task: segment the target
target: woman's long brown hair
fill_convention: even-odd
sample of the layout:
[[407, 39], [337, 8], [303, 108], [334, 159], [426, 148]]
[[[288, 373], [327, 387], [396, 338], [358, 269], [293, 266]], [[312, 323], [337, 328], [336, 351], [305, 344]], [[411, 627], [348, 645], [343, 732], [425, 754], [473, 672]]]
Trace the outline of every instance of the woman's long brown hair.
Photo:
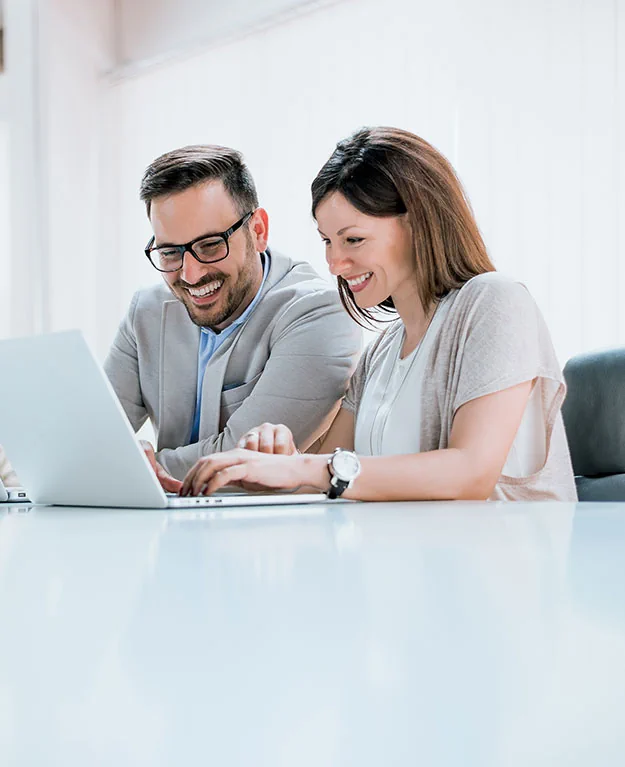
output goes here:
[[[426, 141], [407, 131], [387, 127], [363, 128], [339, 143], [312, 183], [312, 212], [314, 216], [321, 201], [334, 192], [339, 192], [357, 209], [367, 215], [382, 217], [406, 214], [412, 230], [419, 296], [425, 310], [452, 290], [459, 288], [475, 275], [496, 270], [489, 257], [469, 203], [459, 180], [447, 159]], [[373, 311], [358, 307], [345, 280], [339, 277], [338, 284], [341, 300], [348, 313], [361, 325], [368, 325], [379, 319]], [[393, 301], [390, 296], [377, 307], [384, 312], [394, 312]]]

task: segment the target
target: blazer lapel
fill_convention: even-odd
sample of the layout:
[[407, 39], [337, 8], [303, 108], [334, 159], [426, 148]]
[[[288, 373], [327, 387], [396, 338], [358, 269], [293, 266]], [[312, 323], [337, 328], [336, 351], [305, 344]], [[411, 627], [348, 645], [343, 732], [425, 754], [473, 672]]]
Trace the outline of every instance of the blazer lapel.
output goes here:
[[216, 435], [220, 432], [221, 402], [221, 395], [223, 388], [223, 384], [231, 351], [239, 331], [237, 331], [234, 338], [228, 339], [212, 358], [205, 372], [202, 388], [202, 408], [200, 420], [199, 436], [200, 440]]
[[195, 411], [198, 365], [198, 354], [200, 329], [190, 321], [185, 307], [179, 300], [174, 300], [163, 303], [160, 346], [158, 449], [187, 444], [192, 427]]

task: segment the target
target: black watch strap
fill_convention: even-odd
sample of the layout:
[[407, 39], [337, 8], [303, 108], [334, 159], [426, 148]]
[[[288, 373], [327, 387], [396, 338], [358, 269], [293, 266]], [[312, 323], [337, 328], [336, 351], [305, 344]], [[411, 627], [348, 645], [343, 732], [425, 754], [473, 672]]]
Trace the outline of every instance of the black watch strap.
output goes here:
[[327, 494], [328, 499], [335, 499], [341, 496], [346, 489], [348, 488], [350, 483], [348, 481], [342, 480], [334, 476], [331, 480], [329, 488]]

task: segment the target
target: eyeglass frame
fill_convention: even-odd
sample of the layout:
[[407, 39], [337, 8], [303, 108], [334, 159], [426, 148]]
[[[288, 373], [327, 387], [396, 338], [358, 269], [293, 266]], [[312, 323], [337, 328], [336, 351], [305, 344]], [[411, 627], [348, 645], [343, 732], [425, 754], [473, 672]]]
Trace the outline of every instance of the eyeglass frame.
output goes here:
[[[229, 247], [229, 238], [249, 221], [257, 209], [255, 209], [247, 213], [227, 230], [224, 232], [208, 233], [198, 237], [187, 243], [178, 245], [170, 244], [172, 245], [164, 244], [157, 247], [153, 247], [155, 242], [154, 234], [144, 250], [144, 252], [150, 263], [156, 270], [162, 273], [172, 273], [183, 268], [185, 253], [189, 252], [199, 263], [206, 265], [220, 262], [228, 257], [230, 252]], [[193, 247], [197, 242], [210, 238], [222, 238], [226, 245], [226, 255], [218, 259], [209, 261], [204, 261], [194, 252]], [[181, 260], [181, 264], [179, 268], [168, 270], [159, 269], [154, 263], [151, 258], [150, 253], [162, 248], [169, 248], [176, 249], [180, 252]]]

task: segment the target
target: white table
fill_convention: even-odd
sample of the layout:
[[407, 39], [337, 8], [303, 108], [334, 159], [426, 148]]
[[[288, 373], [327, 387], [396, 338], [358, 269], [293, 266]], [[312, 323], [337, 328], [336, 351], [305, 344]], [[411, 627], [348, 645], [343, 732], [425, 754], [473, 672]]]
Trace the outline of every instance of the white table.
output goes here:
[[267, 767], [391, 766], [454, 767], [621, 767], [625, 762], [625, 504], [455, 504], [372, 504], [206, 512], [39, 509], [0, 511], [0, 762], [3, 767], [187, 766], [196, 765]]

